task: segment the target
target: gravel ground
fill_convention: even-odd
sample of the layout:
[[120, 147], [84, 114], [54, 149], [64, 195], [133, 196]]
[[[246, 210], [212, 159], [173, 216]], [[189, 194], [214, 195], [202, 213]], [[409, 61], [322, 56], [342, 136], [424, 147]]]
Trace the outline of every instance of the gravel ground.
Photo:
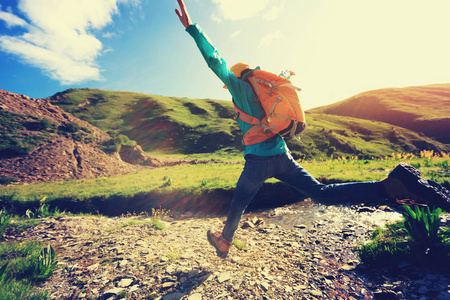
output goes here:
[[64, 217], [46, 219], [39, 225], [19, 235], [9, 237], [10, 241], [37, 240], [53, 246], [57, 252], [58, 266], [54, 274], [38, 288], [50, 291], [52, 299], [228, 299], [446, 299], [450, 299], [450, 274], [416, 267], [401, 262], [389, 268], [370, 268], [362, 264], [358, 256], [353, 250], [356, 244], [365, 240], [369, 231], [386, 222], [400, 218], [399, 214], [384, 207], [375, 208], [362, 206], [346, 207], [342, 206], [292, 205], [256, 214], [246, 214], [234, 239], [244, 242], [245, 247], [241, 250], [233, 246], [226, 260], [218, 258], [206, 238], [206, 230], [212, 227], [221, 229], [224, 218], [169, 220], [164, 222], [165, 230], [152, 228], [149, 217], [141, 216], [106, 218], [108, 217]]

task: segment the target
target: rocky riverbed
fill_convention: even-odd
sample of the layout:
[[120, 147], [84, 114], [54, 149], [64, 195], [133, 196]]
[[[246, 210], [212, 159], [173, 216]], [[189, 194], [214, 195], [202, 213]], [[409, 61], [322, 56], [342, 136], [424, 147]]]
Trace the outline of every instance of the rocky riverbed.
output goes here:
[[37, 240], [53, 246], [57, 252], [58, 266], [53, 275], [38, 288], [50, 291], [52, 299], [186, 299], [190, 300], [207, 299], [422, 299], [450, 299], [450, 273], [418, 268], [402, 262], [388, 268], [371, 268], [362, 264], [354, 249], [355, 245], [367, 239], [368, 232], [377, 226], [401, 218], [400, 214], [382, 206], [377, 208], [361, 206], [323, 206], [307, 201], [298, 204], [246, 215], [234, 239], [246, 244], [241, 250], [233, 246], [226, 260], [218, 258], [206, 238], [206, 230], [212, 227], [222, 229], [224, 218], [165, 220], [163, 230], [154, 229], [148, 216], [108, 217], [62, 217], [45, 219], [40, 225], [9, 239], [18, 240]]

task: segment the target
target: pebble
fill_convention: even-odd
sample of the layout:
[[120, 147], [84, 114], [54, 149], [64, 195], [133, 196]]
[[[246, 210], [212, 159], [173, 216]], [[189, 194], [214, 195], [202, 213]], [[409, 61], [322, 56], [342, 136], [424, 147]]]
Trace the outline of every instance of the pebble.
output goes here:
[[106, 290], [104, 294], [104, 296], [111, 295], [117, 295], [121, 293], [121, 292], [125, 290], [124, 288], [114, 288], [112, 289]]
[[261, 288], [265, 291], [268, 291], [270, 286], [271, 285], [267, 282], [265, 281], [260, 284]]
[[229, 280], [230, 278], [230, 274], [226, 273], [223, 273], [219, 275], [217, 279], [219, 283], [222, 283]]
[[117, 285], [120, 287], [124, 288], [129, 286], [133, 283], [133, 279], [127, 278], [125, 278], [121, 280], [120, 281]]
[[191, 295], [188, 297], [188, 300], [202, 300], [202, 295], [199, 293], [195, 293]]

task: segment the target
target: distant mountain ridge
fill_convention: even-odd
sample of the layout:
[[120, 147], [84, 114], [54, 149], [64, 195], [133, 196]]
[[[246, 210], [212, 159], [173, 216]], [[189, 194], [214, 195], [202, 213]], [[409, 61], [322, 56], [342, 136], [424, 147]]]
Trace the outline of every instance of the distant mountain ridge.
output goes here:
[[[165, 153], [190, 154], [197, 153], [214, 153], [218, 154], [234, 152], [241, 155], [244, 148], [241, 142], [242, 138], [237, 122], [233, 119], [234, 113], [231, 101], [204, 99], [194, 99], [160, 96], [140, 93], [111, 91], [85, 88], [87, 89], [70, 89], [48, 98], [49, 101], [63, 109], [113, 135], [122, 134], [137, 142], [146, 151]], [[309, 111], [307, 115], [308, 129], [301, 141], [294, 139], [287, 142], [295, 158], [316, 159], [324, 159], [331, 156], [356, 156], [362, 158], [382, 157], [397, 152], [407, 152], [418, 153], [421, 149], [448, 152], [450, 145], [444, 144], [411, 130], [380, 122], [369, 121], [358, 118], [337, 116]]]
[[364, 92], [339, 102], [325, 106], [312, 109], [308, 112], [317, 113], [321, 113], [352, 117], [383, 122], [402, 127], [424, 134], [437, 140], [444, 143], [450, 143], [450, 84], [433, 84], [435, 85], [416, 86], [401, 88], [390, 88], [375, 90]]

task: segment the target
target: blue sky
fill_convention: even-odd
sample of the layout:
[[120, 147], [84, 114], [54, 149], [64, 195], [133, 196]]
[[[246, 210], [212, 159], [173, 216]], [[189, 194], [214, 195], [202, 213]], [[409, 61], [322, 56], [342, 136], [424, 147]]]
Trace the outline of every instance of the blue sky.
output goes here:
[[[274, 72], [290, 69], [298, 74], [291, 79], [301, 89], [300, 96], [305, 109], [340, 101], [361, 92], [374, 89], [450, 82], [450, 41], [448, 34], [450, 27], [450, 1], [387, 0], [185, 0], [192, 22], [200, 23], [229, 65], [241, 61]], [[47, 97], [66, 89], [87, 87], [111, 90], [129, 91], [168, 96], [230, 100], [230, 96], [221, 83], [207, 67], [192, 39], [185, 31], [174, 11], [178, 7], [177, 0], [0, 0], [0, 89], [39, 98]]]

